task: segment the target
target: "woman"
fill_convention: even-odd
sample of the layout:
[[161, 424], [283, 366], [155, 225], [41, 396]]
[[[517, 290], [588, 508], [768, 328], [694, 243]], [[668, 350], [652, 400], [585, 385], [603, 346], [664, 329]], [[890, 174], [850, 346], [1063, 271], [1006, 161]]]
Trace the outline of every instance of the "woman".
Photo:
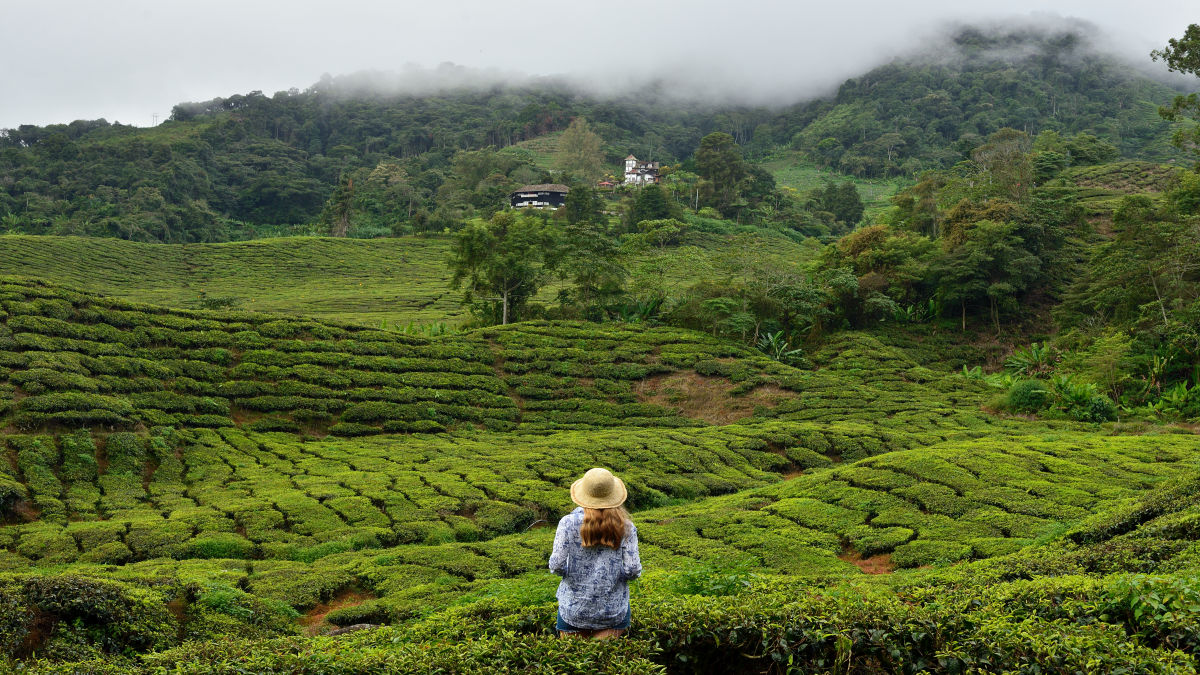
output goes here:
[[624, 483], [605, 468], [593, 468], [571, 486], [571, 499], [579, 507], [560, 519], [548, 568], [563, 577], [557, 592], [559, 604], [557, 629], [562, 636], [573, 635], [600, 639], [619, 636], [630, 626], [630, 616], [628, 581], [638, 577], [642, 570], [638, 549], [637, 530], [622, 507], [628, 494]]

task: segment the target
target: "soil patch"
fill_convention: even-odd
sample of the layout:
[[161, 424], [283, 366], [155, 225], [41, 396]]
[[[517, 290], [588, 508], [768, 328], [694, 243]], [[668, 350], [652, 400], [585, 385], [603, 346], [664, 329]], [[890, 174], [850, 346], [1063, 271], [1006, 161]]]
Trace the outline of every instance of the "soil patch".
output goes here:
[[32, 522], [37, 520], [40, 516], [40, 510], [27, 500], [21, 499], [14, 503], [11, 508], [11, 512], [19, 519], [18, 522]]
[[49, 638], [57, 621], [57, 617], [41, 610], [35, 609], [33, 613], [33, 620], [29, 625], [29, 631], [20, 645], [14, 651], [13, 655], [20, 659], [27, 658], [42, 647]]
[[298, 620], [306, 635], [316, 635], [329, 625], [325, 622], [326, 615], [335, 610], [359, 605], [369, 600], [377, 599], [375, 595], [361, 589], [351, 587], [338, 592], [329, 602], [319, 604], [301, 616]]
[[853, 564], [866, 574], [872, 575], [893, 573], [894, 568], [890, 553], [881, 554], [865, 558], [852, 549], [847, 549], [842, 555], [837, 556], [842, 560]]
[[679, 372], [670, 374], [648, 377], [635, 386], [633, 392], [640, 402], [678, 409], [683, 416], [721, 425], [753, 416], [755, 407], [760, 406], [772, 408], [785, 398], [791, 398], [796, 395], [773, 385], [761, 385], [743, 395], [735, 396], [730, 392], [738, 386], [727, 378], [718, 376], [705, 376], [692, 372]]
[[107, 436], [95, 437], [95, 445], [96, 447], [95, 456], [97, 463], [97, 470], [99, 475], [103, 475], [107, 473], [109, 463], [109, 459], [107, 453]]
[[231, 406], [230, 414], [230, 418], [237, 427], [244, 427], [264, 417], [264, 413], [242, 409], [235, 406]]

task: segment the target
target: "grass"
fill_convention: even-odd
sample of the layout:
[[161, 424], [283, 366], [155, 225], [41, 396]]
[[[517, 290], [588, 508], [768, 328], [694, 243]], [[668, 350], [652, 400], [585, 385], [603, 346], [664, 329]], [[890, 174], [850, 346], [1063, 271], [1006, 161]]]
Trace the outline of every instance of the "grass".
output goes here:
[[512, 153], [530, 159], [539, 170], [548, 171], [554, 168], [555, 155], [558, 149], [558, 142], [564, 132], [558, 131], [520, 142], [505, 148], [500, 152]]
[[855, 185], [866, 208], [865, 217], [869, 220], [873, 220], [890, 206], [890, 198], [901, 189], [909, 185], [912, 181], [902, 178], [872, 179], [857, 178], [819, 167], [800, 151], [780, 151], [762, 164], [775, 178], [778, 186], [795, 190], [801, 197], [821, 187], [827, 182], [839, 183], [850, 181]]
[[448, 240], [416, 238], [357, 240], [301, 237], [218, 244], [157, 245], [111, 239], [10, 235], [0, 237], [0, 267], [8, 274], [34, 276], [88, 290], [146, 303], [185, 308], [201, 308], [203, 299], [230, 300], [237, 309], [293, 313], [371, 325], [457, 321], [464, 317], [456, 293], [448, 287], [450, 275], [444, 262], [449, 250]]
[[[0, 235], [0, 269], [6, 274], [36, 278], [136, 302], [196, 310], [207, 302], [240, 310], [294, 314], [373, 327], [444, 323], [452, 327], [468, 319], [459, 292], [448, 287], [451, 275], [446, 262], [451, 244], [449, 239], [413, 237], [361, 240], [320, 237], [293, 237], [218, 244], [149, 244], [102, 238]], [[685, 283], [708, 270], [726, 237], [698, 233], [684, 253], [701, 261], [679, 273]], [[774, 259], [793, 264], [812, 258], [813, 250], [776, 235], [760, 238], [762, 250]], [[560, 286], [552, 283], [538, 297], [539, 302], [551, 303]]]

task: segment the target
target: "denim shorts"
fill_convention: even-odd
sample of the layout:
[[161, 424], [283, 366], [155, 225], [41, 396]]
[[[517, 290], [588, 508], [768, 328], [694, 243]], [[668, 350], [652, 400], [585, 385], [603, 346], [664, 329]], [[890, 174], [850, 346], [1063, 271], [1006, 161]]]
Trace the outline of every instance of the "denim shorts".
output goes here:
[[631, 624], [631, 610], [627, 610], [625, 617], [619, 624], [605, 628], [588, 629], [575, 627], [565, 622], [560, 613], [557, 614], [556, 630], [562, 632], [588, 632], [613, 629], [620, 630], [627, 630]]

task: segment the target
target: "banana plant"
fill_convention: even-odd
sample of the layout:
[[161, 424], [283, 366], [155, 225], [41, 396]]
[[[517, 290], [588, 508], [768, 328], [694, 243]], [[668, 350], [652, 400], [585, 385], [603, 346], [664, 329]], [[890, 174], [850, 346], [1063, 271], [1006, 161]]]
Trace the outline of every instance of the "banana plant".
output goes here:
[[1056, 360], [1055, 350], [1044, 343], [1040, 345], [1034, 341], [1028, 348], [1018, 349], [1006, 360], [1005, 367], [1013, 373], [1021, 375], [1037, 375], [1051, 371]]
[[768, 332], [761, 335], [757, 345], [759, 350], [774, 360], [784, 363], [795, 364], [803, 355], [803, 349], [791, 347], [790, 343], [785, 339], [783, 330], [772, 333]]

